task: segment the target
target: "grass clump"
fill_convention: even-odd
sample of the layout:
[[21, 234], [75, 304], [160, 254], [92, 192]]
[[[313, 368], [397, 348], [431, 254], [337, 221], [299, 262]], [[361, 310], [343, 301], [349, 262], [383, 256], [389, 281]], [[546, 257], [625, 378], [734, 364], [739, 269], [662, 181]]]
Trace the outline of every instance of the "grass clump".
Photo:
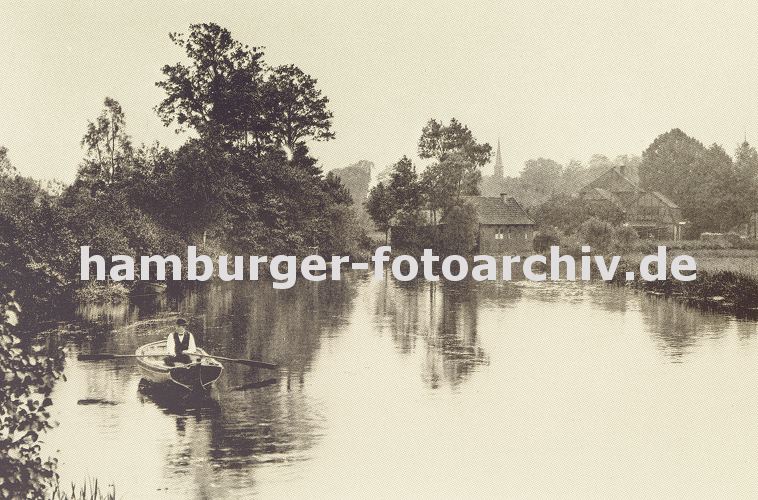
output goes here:
[[89, 480], [85, 480], [83, 484], [77, 485], [72, 482], [70, 486], [70, 490], [63, 489], [57, 479], [49, 498], [49, 500], [116, 500], [116, 492], [114, 484], [108, 485], [105, 489], [101, 489], [98, 479]]

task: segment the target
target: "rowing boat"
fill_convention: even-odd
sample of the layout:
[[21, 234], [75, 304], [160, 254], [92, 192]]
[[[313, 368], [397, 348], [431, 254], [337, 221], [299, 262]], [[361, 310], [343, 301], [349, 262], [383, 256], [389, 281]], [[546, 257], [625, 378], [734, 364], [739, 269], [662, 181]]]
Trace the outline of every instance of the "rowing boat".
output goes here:
[[[191, 361], [187, 363], [180, 363], [168, 364], [164, 358], [166, 351], [166, 341], [157, 341], [139, 347], [135, 352], [139, 366], [144, 378], [153, 384], [166, 384], [176, 386], [192, 392], [203, 391], [208, 391], [216, 380], [220, 377], [223, 367], [219, 362], [212, 358], [189, 355]], [[197, 353], [207, 357], [207, 352], [197, 347]]]

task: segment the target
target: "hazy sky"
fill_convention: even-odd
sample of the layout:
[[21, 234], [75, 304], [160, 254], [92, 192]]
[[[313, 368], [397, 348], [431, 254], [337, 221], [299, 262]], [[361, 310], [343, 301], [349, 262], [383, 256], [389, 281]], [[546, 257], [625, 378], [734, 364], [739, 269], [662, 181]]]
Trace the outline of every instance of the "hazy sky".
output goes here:
[[594, 153], [616, 154], [639, 153], [659, 134], [676, 126], [707, 144], [719, 142], [731, 153], [744, 135], [758, 143], [758, 2], [643, 2], [637, 1], [521, 2], [273, 2], [92, 2], [7, 3], [0, 6], [0, 144], [8, 147], [11, 160], [24, 175], [72, 181], [83, 152], [79, 145], [87, 120], [98, 116], [105, 95], [118, 99], [126, 112], [128, 130], [137, 143], [159, 141], [173, 147], [185, 140], [163, 126], [152, 110], [164, 95], [153, 83], [161, 79], [160, 66], [182, 60], [183, 53], [167, 39], [170, 31], [185, 31], [190, 23], [213, 21], [231, 30], [234, 36], [248, 45], [263, 45], [269, 64], [293, 63], [318, 79], [321, 89], [330, 98], [337, 140], [311, 146], [325, 169], [344, 166], [361, 159], [372, 160], [380, 169], [404, 155], [414, 155], [421, 128], [431, 116], [445, 121], [454, 116], [470, 127], [478, 139], [493, 144], [501, 137], [506, 174], [517, 174], [526, 159], [542, 156], [565, 162], [572, 158], [585, 160]]

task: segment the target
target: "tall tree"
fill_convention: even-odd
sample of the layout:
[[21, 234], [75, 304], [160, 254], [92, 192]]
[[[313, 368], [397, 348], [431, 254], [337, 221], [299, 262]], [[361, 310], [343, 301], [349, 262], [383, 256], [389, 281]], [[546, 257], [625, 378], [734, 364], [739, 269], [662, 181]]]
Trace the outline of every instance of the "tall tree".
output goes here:
[[421, 182], [426, 200], [432, 213], [433, 223], [437, 222], [437, 215], [441, 210], [442, 214], [441, 220], [445, 218], [445, 214], [451, 207], [460, 205], [462, 196], [479, 195], [478, 186], [481, 179], [481, 173], [478, 167], [460, 153], [445, 155], [444, 159], [429, 166], [424, 170], [421, 176]]
[[133, 153], [133, 149], [130, 138], [126, 131], [125, 115], [120, 104], [114, 99], [106, 97], [104, 101], [104, 109], [95, 121], [88, 122], [87, 130], [80, 144], [86, 151], [86, 156], [78, 174], [79, 180], [95, 190], [110, 186], [115, 182], [123, 180], [127, 177]]
[[563, 171], [563, 166], [553, 160], [544, 158], [537, 158], [539, 159], [526, 161], [520, 176], [522, 184], [526, 190], [530, 190], [544, 197], [548, 197], [557, 193], [560, 188]]
[[415, 167], [409, 158], [403, 156], [395, 165], [390, 175], [390, 179], [388, 187], [390, 193], [394, 200], [395, 206], [402, 216], [408, 217], [416, 219], [416, 215], [421, 207], [422, 203], [422, 192], [417, 173]]
[[260, 140], [260, 135], [266, 133], [267, 127], [262, 117], [260, 90], [263, 80], [262, 53], [259, 47], [251, 48], [235, 40], [229, 31], [214, 23], [191, 24], [188, 36], [178, 33], [169, 34], [171, 41], [184, 50], [190, 62], [163, 66], [162, 71], [166, 78], [155, 84], [166, 91], [167, 96], [155, 109], [166, 126], [176, 121], [179, 131], [188, 127], [194, 129], [203, 137], [216, 137], [228, 142], [247, 143], [251, 140]]
[[746, 180], [751, 180], [754, 182], [758, 182], [758, 151], [745, 140], [737, 149], [734, 156], [735, 164], [738, 174]]
[[387, 243], [389, 230], [392, 220], [396, 213], [397, 209], [394, 202], [394, 198], [383, 182], [380, 182], [372, 187], [365, 203], [367, 211], [377, 228], [385, 234], [385, 244]]
[[8, 151], [6, 147], [0, 145], [0, 177], [5, 176], [11, 176], [16, 174], [15, 168], [10, 161], [8, 157]]
[[703, 160], [706, 154], [706, 149], [701, 142], [689, 136], [679, 129], [673, 129], [656, 138], [650, 146], [643, 152], [642, 163], [639, 168], [640, 180], [643, 188], [659, 191], [671, 197], [678, 203], [692, 193], [697, 183], [702, 183], [707, 174]]
[[333, 203], [343, 205], [352, 205], [354, 202], [351, 193], [347, 187], [342, 181], [340, 177], [330, 170], [324, 178], [324, 185], [325, 191], [331, 198]]
[[469, 255], [475, 247], [478, 233], [478, 220], [475, 208], [470, 203], [461, 203], [450, 208], [446, 214], [445, 223], [441, 228], [440, 238], [434, 243], [440, 247], [442, 255]]
[[659, 136], [644, 152], [639, 170], [641, 182], [646, 189], [659, 191], [673, 199], [682, 209], [684, 217], [689, 221], [689, 231], [693, 237], [704, 231], [724, 232], [743, 221], [755, 198], [754, 186], [740, 175], [742, 169], [749, 169], [750, 148], [742, 148], [738, 152], [738, 164], [736, 165], [722, 147], [715, 144], [708, 148], [678, 129], [674, 129]]
[[272, 69], [264, 85], [265, 117], [275, 142], [288, 148], [289, 152], [294, 152], [298, 143], [308, 138], [319, 141], [328, 141], [336, 136], [331, 130], [333, 114], [327, 108], [328, 100], [316, 86], [317, 80], [306, 74], [295, 65], [283, 65]]
[[371, 182], [371, 173], [374, 167], [372, 162], [365, 160], [361, 160], [356, 163], [343, 168], [338, 168], [330, 170], [333, 174], [337, 176], [349, 191], [355, 203], [357, 210], [362, 211], [364, 207], [362, 205], [368, 194]]
[[721, 146], [714, 144], [708, 150], [704, 160], [710, 173], [709, 182], [703, 184], [707, 187], [707, 191], [701, 194], [699, 207], [700, 213], [699, 220], [708, 221], [708, 228], [712, 228], [720, 232], [730, 231], [736, 225], [744, 221], [754, 206], [755, 194], [754, 185], [748, 178], [744, 177], [731, 158]]
[[758, 210], [758, 151], [746, 141], [744, 141], [737, 150], [735, 154], [735, 166], [738, 185], [740, 189], [746, 191], [745, 195], [747, 199], [744, 204], [745, 213], [742, 218], [747, 218], [751, 212]]
[[486, 143], [479, 144], [468, 128], [453, 117], [449, 125], [445, 125], [432, 118], [423, 128], [421, 137], [418, 144], [418, 150], [420, 158], [434, 158], [441, 161], [451, 154], [456, 153], [460, 154], [468, 161], [478, 167], [482, 167], [490, 161], [492, 147]]
[[563, 194], [568, 194], [577, 192], [585, 183], [585, 177], [587, 174], [587, 168], [580, 160], [572, 159], [564, 166], [559, 186], [559, 192]]
[[437, 212], [441, 210], [443, 219], [446, 211], [460, 203], [461, 196], [479, 194], [479, 184], [481, 180], [481, 167], [489, 162], [491, 154], [491, 145], [478, 143], [469, 128], [453, 118], [447, 126], [433, 118], [424, 126], [418, 144], [419, 157], [427, 159], [437, 159], [436, 163], [428, 166], [422, 174], [421, 181], [434, 223], [436, 224]]

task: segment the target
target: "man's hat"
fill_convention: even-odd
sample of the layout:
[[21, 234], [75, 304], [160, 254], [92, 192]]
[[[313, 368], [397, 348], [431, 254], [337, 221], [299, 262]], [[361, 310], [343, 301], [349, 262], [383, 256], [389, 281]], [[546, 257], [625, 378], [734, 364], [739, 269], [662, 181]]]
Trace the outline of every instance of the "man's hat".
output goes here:
[[179, 326], [185, 326], [187, 325], [187, 321], [185, 319], [181, 318], [179, 318], [178, 320], [177, 318], [176, 324]]

